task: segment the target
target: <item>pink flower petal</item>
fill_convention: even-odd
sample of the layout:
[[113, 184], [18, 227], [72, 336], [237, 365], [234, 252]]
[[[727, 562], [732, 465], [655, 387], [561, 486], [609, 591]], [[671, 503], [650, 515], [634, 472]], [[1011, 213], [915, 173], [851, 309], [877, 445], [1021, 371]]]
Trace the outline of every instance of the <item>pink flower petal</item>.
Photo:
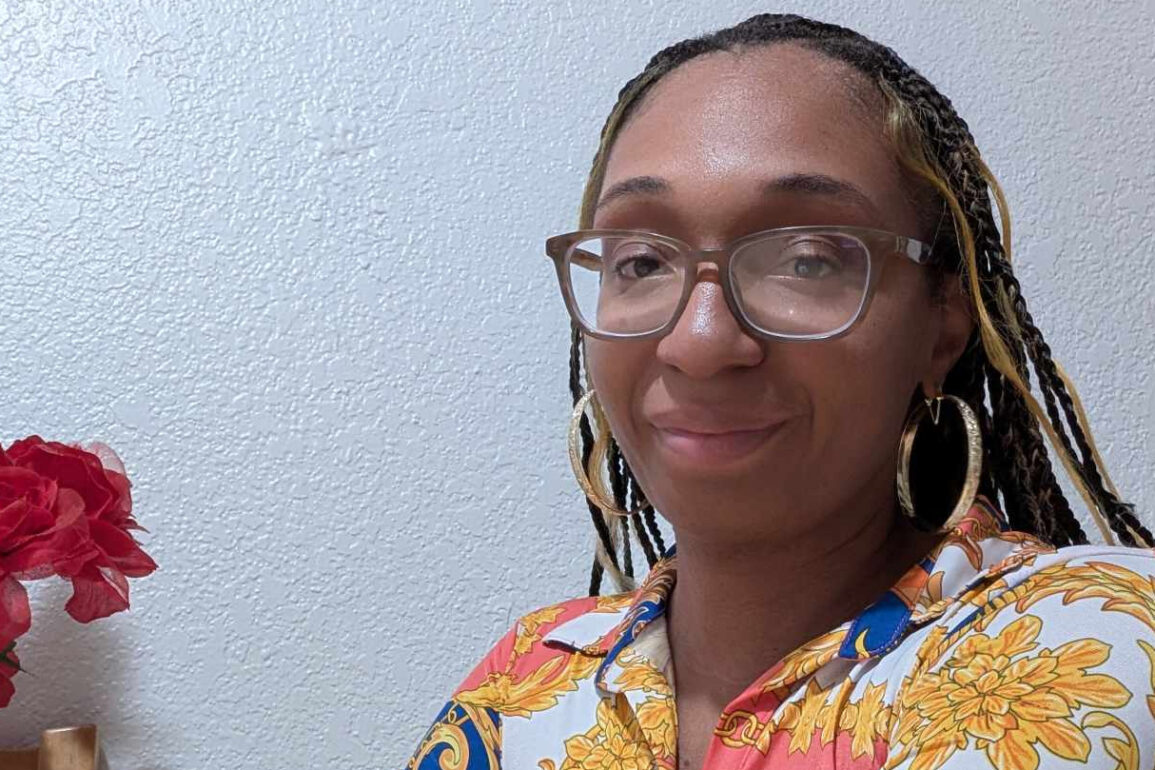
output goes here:
[[28, 631], [30, 627], [31, 613], [26, 590], [12, 575], [2, 575], [0, 579], [0, 651], [11, 642]]
[[72, 578], [74, 592], [64, 608], [76, 621], [85, 623], [114, 614], [129, 607], [129, 589], [127, 581], [123, 575], [116, 570], [89, 565], [79, 574]]

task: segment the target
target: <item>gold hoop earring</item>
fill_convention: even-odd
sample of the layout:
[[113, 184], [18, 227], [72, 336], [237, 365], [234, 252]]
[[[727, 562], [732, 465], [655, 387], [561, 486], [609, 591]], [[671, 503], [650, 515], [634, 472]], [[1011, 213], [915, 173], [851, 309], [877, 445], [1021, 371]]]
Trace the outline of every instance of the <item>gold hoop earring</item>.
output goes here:
[[926, 414], [930, 414], [933, 424], [938, 425], [942, 401], [948, 401], [957, 408], [965, 428], [967, 448], [967, 467], [962, 491], [951, 513], [940, 528], [939, 532], [948, 532], [954, 528], [970, 509], [978, 493], [983, 456], [981, 429], [975, 414], [966, 402], [954, 395], [941, 394], [932, 399], [927, 399], [914, 410], [905, 424], [900, 441], [900, 453], [897, 478], [898, 497], [904, 514], [913, 521], [919, 521], [914, 509], [910, 483], [910, 463], [914, 440], [920, 423]]
[[588, 405], [592, 402], [595, 410], [594, 420], [600, 430], [591, 458], [591, 465], [598, 465], [607, 448], [610, 436], [600, 405], [595, 401], [595, 391], [591, 388], [578, 401], [571, 416], [568, 433], [568, 451], [573, 472], [580, 487], [589, 500], [606, 514], [626, 518], [643, 511], [647, 504], [643, 499], [639, 507], [628, 511], [618, 507], [615, 501], [611, 498], [591, 480], [582, 462], [582, 452], [580, 446], [580, 427], [582, 417]]

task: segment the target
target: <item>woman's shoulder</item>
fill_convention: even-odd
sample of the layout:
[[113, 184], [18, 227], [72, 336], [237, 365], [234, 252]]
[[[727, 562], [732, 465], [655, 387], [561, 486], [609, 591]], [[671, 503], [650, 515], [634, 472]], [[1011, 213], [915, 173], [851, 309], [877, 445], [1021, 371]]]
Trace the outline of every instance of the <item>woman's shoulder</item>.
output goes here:
[[408, 766], [410, 770], [443, 768], [442, 756], [447, 750], [455, 757], [462, 747], [456, 741], [446, 739], [446, 734], [459, 735], [482, 756], [490, 758], [482, 767], [496, 767], [502, 744], [502, 725], [505, 718], [548, 709], [557, 704], [560, 696], [576, 689], [578, 682], [592, 675], [604, 656], [597, 643], [619, 623], [635, 596], [634, 592], [602, 597], [579, 597], [540, 607], [521, 616], [488, 651], [454, 691], [422, 739]]
[[539, 607], [519, 617], [473, 668], [454, 692], [455, 697], [468, 692], [475, 692], [487, 684], [520, 679], [530, 672], [538, 670], [548, 661], [597, 647], [597, 643], [618, 624], [636, 595], [636, 591], [605, 596], [578, 597]]
[[1097, 630], [1104, 634], [1120, 633], [1150, 637], [1155, 642], [1155, 549], [1120, 546], [1079, 545], [1036, 550], [1012, 560], [1017, 562], [1016, 567], [1003, 571], [996, 567], [989, 574], [991, 582], [979, 587], [971, 601], [973, 613], [958, 629], [964, 631], [982, 631], [1020, 617], [1029, 617], [1028, 624], [1052, 629], [1057, 636], [1076, 630]]
[[[1031, 595], [1031, 600], [1021, 596], [1019, 600], [1026, 607], [1048, 596], [1057, 595], [1067, 598], [1061, 606], [1076, 606], [1082, 598], [1131, 595], [1135, 597], [1151, 597], [1155, 592], [1155, 549], [1120, 546], [1092, 545], [1076, 545], [1063, 547], [1040, 553], [1025, 562], [1014, 582], [1016, 592]], [[1075, 589], [1083, 589], [1077, 594], [1066, 595]]]
[[1136, 758], [1155, 744], [1155, 668], [1155, 553], [1146, 549], [1077, 545], [1040, 552], [990, 583], [979, 583], [958, 607], [922, 635], [912, 669], [905, 672], [895, 705], [892, 755], [907, 758], [895, 764], [958, 770], [989, 764], [1001, 766], [1038, 766], [1040, 756], [1055, 764], [1064, 759], [1094, 767], [1113, 765], [1124, 755]]

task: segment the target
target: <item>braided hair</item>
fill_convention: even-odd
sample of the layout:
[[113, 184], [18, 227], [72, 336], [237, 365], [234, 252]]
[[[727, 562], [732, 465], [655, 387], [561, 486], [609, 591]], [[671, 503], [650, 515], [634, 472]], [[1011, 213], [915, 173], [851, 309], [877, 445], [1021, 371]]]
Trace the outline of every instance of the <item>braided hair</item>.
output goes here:
[[[1112, 485], [1095, 446], [1078, 396], [1033, 320], [1011, 267], [1010, 224], [1002, 189], [980, 155], [967, 124], [955, 111], [950, 101], [894, 51], [851, 30], [791, 14], [759, 14], [729, 28], [679, 42], [654, 55], [643, 70], [620, 90], [617, 102], [606, 121], [582, 199], [581, 227], [590, 228], [612, 142], [642, 99], [661, 78], [683, 64], [707, 53], [738, 50], [789, 42], [843, 62], [864, 76], [863, 83], [880, 93], [886, 110], [885, 125], [901, 165], [921, 188], [925, 211], [943, 214], [931, 245], [939, 256], [936, 283], [954, 277], [969, 298], [977, 324], [969, 345], [946, 378], [942, 390], [965, 400], [980, 420], [984, 449], [979, 491], [1000, 503], [1011, 527], [1034, 535], [1056, 547], [1088, 541], [1057, 480], [1044, 439], [1048, 440], [1107, 541], [1150, 547], [1154, 539]], [[619, 509], [635, 510], [639, 500], [646, 506], [629, 517], [607, 517], [593, 501], [588, 504], [598, 538], [589, 594], [597, 595], [606, 571], [621, 590], [633, 586], [630, 524], [651, 567], [665, 550], [656, 519], [616, 442], [610, 438], [606, 456], [612, 495]], [[946, 499], [960, 487], [964, 468], [948, 449], [959, 436], [947, 428], [921, 442], [911, 469], [915, 491], [927, 499]], [[570, 389], [575, 404], [583, 394], [583, 337], [576, 324], [572, 328]], [[588, 473], [595, 442], [589, 419], [581, 418], [582, 458]], [[1032, 372], [1043, 406], [1031, 394]], [[1000, 218], [996, 225], [992, 197]]]

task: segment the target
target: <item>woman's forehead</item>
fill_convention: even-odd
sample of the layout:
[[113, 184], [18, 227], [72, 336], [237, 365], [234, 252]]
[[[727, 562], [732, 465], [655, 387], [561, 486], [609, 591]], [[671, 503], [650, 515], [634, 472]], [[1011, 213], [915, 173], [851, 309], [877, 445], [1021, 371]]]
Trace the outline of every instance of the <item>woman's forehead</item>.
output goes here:
[[619, 132], [608, 159], [602, 191], [629, 178], [649, 176], [666, 180], [676, 193], [680, 184], [764, 186], [766, 180], [801, 174], [816, 174], [844, 180], [866, 191], [874, 199], [904, 198], [893, 147], [885, 135], [880, 97], [863, 96], [872, 87], [860, 73], [819, 53], [793, 45], [779, 45], [742, 52], [710, 54], [684, 64], [658, 82]]

